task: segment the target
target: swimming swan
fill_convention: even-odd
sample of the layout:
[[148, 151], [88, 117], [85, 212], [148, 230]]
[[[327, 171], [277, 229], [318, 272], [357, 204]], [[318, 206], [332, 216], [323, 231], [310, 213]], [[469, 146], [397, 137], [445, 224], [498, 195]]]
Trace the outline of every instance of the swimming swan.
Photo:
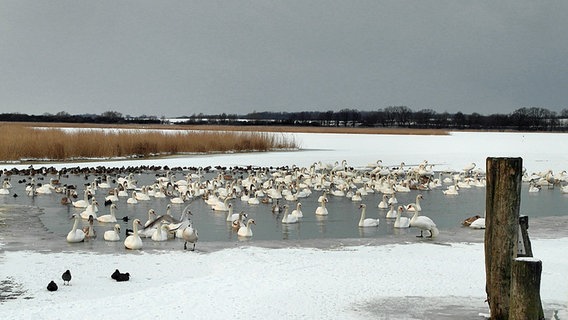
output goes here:
[[115, 214], [115, 211], [117, 207], [117, 205], [113, 203], [110, 207], [110, 214], [97, 217], [97, 221], [103, 223], [116, 223], [117, 221]]
[[385, 209], [389, 207], [388, 198], [389, 197], [385, 194], [383, 194], [382, 201], [379, 202], [378, 207], [380, 209]]
[[68, 234], [66, 238], [67, 242], [73, 243], [80, 242], [84, 241], [85, 237], [85, 233], [80, 229], [78, 228], [79, 220], [81, 219], [79, 215], [75, 214], [71, 215], [71, 219], [74, 219], [74, 223], [72, 228], [70, 232]]
[[97, 217], [98, 207], [98, 203], [95, 198], [93, 198], [91, 203], [80, 215], [82, 219], [88, 220], [91, 215], [96, 219]]
[[389, 206], [390, 208], [388, 212], [386, 214], [386, 218], [389, 219], [394, 219], [396, 218], [397, 210], [395, 209], [394, 204], [390, 204]]
[[366, 218], [366, 205], [362, 203], [359, 207], [361, 210], [361, 214], [360, 219], [358, 225], [360, 227], [375, 227], [379, 226], [379, 219]]
[[326, 207], [326, 203], [328, 202], [327, 198], [323, 198], [321, 202], [321, 206], [317, 207], [315, 213], [317, 215], [328, 215], [328, 211]]
[[403, 217], [401, 216], [402, 212], [405, 209], [401, 206], [399, 206], [397, 212], [396, 219], [394, 223], [394, 228], [406, 228], [410, 227], [410, 219], [407, 217]]
[[405, 208], [408, 211], [412, 212], [417, 211], [421, 211], [420, 200], [424, 199], [423, 198], [422, 194], [418, 194], [416, 197], [415, 203], [408, 204]]
[[162, 225], [155, 230], [151, 237], [152, 240], [155, 241], [164, 241], [168, 240], [168, 237], [169, 227], [167, 223], [163, 223]]
[[116, 223], [113, 229], [113, 230], [106, 230], [103, 236], [104, 240], [109, 241], [119, 241], [120, 239], [120, 225]]
[[298, 202], [295, 209], [291, 212], [291, 215], [296, 217], [298, 218], [302, 218], [303, 216], [303, 212], [301, 210], [302, 204], [299, 202]]
[[281, 221], [284, 224], [289, 224], [298, 223], [298, 218], [295, 216], [289, 214], [289, 207], [288, 205], [284, 205], [284, 215]]
[[143, 248], [143, 243], [139, 235], [138, 234], [138, 226], [142, 226], [139, 219], [134, 219], [133, 224], [133, 233], [127, 237], [124, 241], [124, 245], [126, 249], [134, 250], [138, 250]]
[[253, 233], [251, 228], [251, 224], [255, 224], [256, 225], [255, 221], [253, 219], [249, 219], [247, 222], [246, 226], [244, 227], [239, 228], [238, 233], [237, 231], [238, 236], [243, 237], [252, 237]]

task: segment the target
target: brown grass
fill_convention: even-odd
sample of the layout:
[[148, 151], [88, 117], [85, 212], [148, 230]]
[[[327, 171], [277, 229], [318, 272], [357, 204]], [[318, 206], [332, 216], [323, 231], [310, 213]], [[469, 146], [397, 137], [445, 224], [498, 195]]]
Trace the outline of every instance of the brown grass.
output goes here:
[[[192, 132], [172, 130], [172, 126], [155, 127], [160, 131], [139, 130], [147, 127], [120, 126], [120, 128], [134, 129], [115, 131], [85, 130], [61, 131], [60, 127], [71, 127], [57, 124], [50, 124], [46, 126], [42, 124], [10, 123], [0, 123], [0, 134], [3, 138], [0, 142], [0, 161], [45, 160], [68, 160], [102, 158], [129, 157], [133, 156], [142, 157], [191, 153], [262, 151], [297, 148], [296, 143], [283, 137], [265, 132], [239, 132], [227, 130], [207, 131], [200, 131]], [[88, 126], [93, 128], [102, 126]]]
[[[310, 133], [335, 133], [358, 134], [386, 134], [409, 135], [447, 135], [449, 131], [445, 129], [426, 129], [404, 128], [385, 128], [379, 127], [375, 128], [347, 127], [313, 127], [291, 126], [247, 126], [217, 125], [146, 125], [142, 126], [138, 125], [113, 125], [87, 124], [88, 127], [97, 128], [117, 128], [140, 129], [179, 130], [199, 130], [222, 131], [262, 132], [287, 132]], [[57, 127], [55, 128], [68, 127], [77, 127], [77, 124], [61, 123], [44, 123], [40, 124], [34, 123], [27, 123], [28, 126]]]

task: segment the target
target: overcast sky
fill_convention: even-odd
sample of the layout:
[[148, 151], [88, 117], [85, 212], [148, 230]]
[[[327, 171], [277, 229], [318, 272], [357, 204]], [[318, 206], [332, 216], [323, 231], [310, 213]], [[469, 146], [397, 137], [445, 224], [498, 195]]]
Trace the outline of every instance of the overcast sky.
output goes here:
[[116, 1], [58, 1], [0, 0], [0, 113], [13, 112], [32, 114], [67, 112], [72, 114], [99, 113], [111, 110], [127, 115], [179, 116], [197, 114], [244, 114], [256, 111], [338, 111], [343, 108], [370, 110], [405, 105], [416, 111], [429, 108], [439, 112], [509, 113], [521, 107], [543, 107], [558, 112], [568, 106], [568, 1], [379, 1], [305, 1], [189, 1]]

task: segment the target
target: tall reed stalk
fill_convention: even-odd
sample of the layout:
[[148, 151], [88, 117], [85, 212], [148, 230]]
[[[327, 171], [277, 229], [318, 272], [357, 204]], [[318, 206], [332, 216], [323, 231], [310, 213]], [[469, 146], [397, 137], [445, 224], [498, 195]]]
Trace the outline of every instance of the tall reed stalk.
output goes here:
[[240, 152], [249, 151], [266, 151], [278, 149], [293, 149], [298, 147], [294, 141], [277, 134], [262, 132], [212, 131], [156, 130], [130, 129], [111, 129], [107, 130], [93, 129], [70, 129], [64, 130], [54, 127], [34, 127], [29, 125], [6, 123], [1, 123], [0, 130], [0, 161], [43, 160], [64, 160], [127, 157], [143, 157], [192, 153]]

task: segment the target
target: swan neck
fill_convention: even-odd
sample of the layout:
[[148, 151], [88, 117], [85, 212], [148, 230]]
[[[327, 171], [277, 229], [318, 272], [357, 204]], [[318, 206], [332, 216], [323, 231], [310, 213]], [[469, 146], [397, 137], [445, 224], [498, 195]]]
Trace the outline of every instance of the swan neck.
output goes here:
[[78, 229], [78, 225], [79, 221], [75, 216], [74, 220], [73, 229], [74, 230]]
[[360, 222], [361, 222], [365, 220], [366, 212], [366, 207], [364, 207], [361, 209], [361, 213]]

